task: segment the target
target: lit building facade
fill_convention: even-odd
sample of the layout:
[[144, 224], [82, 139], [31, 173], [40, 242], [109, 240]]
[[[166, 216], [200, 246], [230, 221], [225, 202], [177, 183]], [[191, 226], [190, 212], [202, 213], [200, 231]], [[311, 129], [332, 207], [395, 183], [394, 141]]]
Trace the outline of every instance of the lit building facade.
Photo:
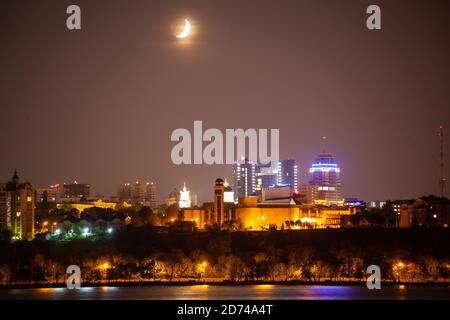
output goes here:
[[237, 206], [233, 203], [226, 203], [224, 200], [225, 188], [225, 182], [220, 178], [215, 181], [214, 188], [214, 202], [210, 203], [204, 203], [201, 207], [191, 208], [186, 208], [182, 210], [182, 220], [194, 222], [199, 229], [205, 229], [207, 226], [218, 225], [227, 230], [243, 230], [252, 231], [267, 230], [271, 228], [275, 228], [279, 230], [293, 230], [317, 228], [340, 228], [342, 225], [343, 216], [352, 215], [357, 213], [357, 208], [353, 207], [332, 207], [302, 204], [292, 197], [292, 186], [279, 186], [267, 189], [263, 189], [263, 202], [259, 202], [258, 196], [240, 197]]
[[329, 207], [309, 205], [285, 204], [271, 204], [257, 203], [257, 197], [251, 197], [247, 198], [241, 198], [236, 209], [236, 215], [241, 223], [244, 230], [254, 231], [261, 230], [267, 230], [273, 227], [279, 230], [292, 230], [322, 228], [341, 228], [341, 217], [354, 214], [356, 213], [356, 208], [348, 207], [337, 207], [333, 208]]
[[256, 191], [256, 171], [257, 167], [255, 163], [252, 162], [247, 159], [236, 162], [233, 166], [233, 181], [234, 185], [233, 187], [235, 194], [234, 193], [236, 203], [239, 198], [246, 197], [253, 195]]
[[343, 200], [341, 197], [341, 186], [340, 169], [334, 157], [328, 153], [323, 153], [316, 157], [309, 171], [310, 177], [309, 183], [312, 188], [312, 194], [311, 199], [314, 204], [333, 205], [343, 205]]
[[50, 186], [46, 188], [36, 188], [36, 192], [37, 194], [36, 198], [36, 202], [40, 203], [44, 201], [45, 198], [47, 202], [50, 202], [54, 203], [59, 202], [61, 198], [63, 195], [63, 189], [61, 185], [57, 184]]
[[151, 208], [156, 208], [156, 185], [152, 182], [148, 182], [144, 184], [137, 181], [133, 184], [129, 183], [126, 183], [120, 186], [117, 191], [117, 195], [119, 200], [128, 202], [133, 204], [137, 204], [147, 206]]
[[294, 192], [298, 192], [298, 167], [295, 161], [296, 160], [283, 160], [278, 162], [277, 171], [277, 185], [283, 186], [284, 185], [288, 185], [292, 187], [294, 191]]
[[226, 179], [225, 178], [224, 187], [224, 202], [227, 203], [234, 203], [235, 199], [233, 190], [229, 185]]
[[257, 194], [260, 194], [263, 189], [265, 188], [269, 188], [274, 186], [277, 185], [277, 173], [278, 163], [273, 164], [275, 165], [270, 164], [266, 165], [257, 165], [256, 174], [256, 188]]
[[0, 231], [9, 230], [12, 234], [13, 240], [33, 240], [35, 231], [35, 210], [36, 200], [35, 198], [36, 192], [29, 183], [19, 183], [19, 178], [16, 171], [12, 179], [12, 180], [0, 187]]
[[184, 184], [183, 188], [180, 192], [179, 203], [179, 207], [182, 208], [187, 208], [191, 207], [191, 203], [190, 192], [186, 187], [186, 184]]

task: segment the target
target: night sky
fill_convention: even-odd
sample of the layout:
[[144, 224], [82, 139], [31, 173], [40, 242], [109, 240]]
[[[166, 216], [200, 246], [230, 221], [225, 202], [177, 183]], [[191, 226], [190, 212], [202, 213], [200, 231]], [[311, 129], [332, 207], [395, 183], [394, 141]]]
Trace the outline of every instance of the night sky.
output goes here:
[[[22, 180], [28, 180], [36, 187], [75, 180], [92, 184], [93, 194], [114, 195], [118, 184], [135, 181], [154, 181], [157, 185], [157, 200], [162, 203], [174, 187], [181, 188], [184, 181], [200, 201], [211, 201], [214, 178], [221, 177], [231, 178], [231, 166], [173, 165], [169, 156], [173, 145], [169, 136], [174, 129], [187, 127], [192, 133], [194, 120], [202, 120], [205, 128], [280, 128], [280, 158], [292, 158], [298, 160], [301, 184], [307, 183], [307, 171], [314, 157], [324, 149], [335, 155], [342, 169], [343, 196], [373, 200], [409, 198], [438, 192], [439, 168], [437, 126], [442, 123], [446, 128], [447, 142], [445, 151], [449, 156], [450, 124], [450, 1], [316, 1], [257, 0], [69, 1], [16, 1], [3, 2], [0, 11], [0, 134], [1, 138], [0, 181], [7, 181], [16, 167]], [[66, 7], [71, 4], [79, 4], [82, 11], [82, 31], [69, 31], [66, 27]], [[369, 31], [366, 27], [366, 7], [376, 3], [382, 8], [382, 31]], [[188, 44], [181, 44], [174, 36], [174, 29], [185, 17], [192, 20], [194, 33]], [[325, 144], [320, 140], [323, 135], [328, 136]]]

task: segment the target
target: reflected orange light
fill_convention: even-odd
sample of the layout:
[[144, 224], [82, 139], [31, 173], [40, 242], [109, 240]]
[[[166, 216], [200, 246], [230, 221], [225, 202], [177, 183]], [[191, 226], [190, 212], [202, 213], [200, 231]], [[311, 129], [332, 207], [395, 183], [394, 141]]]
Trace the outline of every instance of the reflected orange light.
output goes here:
[[269, 289], [273, 289], [274, 287], [274, 285], [268, 284], [264, 284], [260, 285], [256, 285], [255, 288], [258, 289], [265, 290]]
[[205, 284], [201, 285], [197, 285], [191, 286], [195, 289], [200, 289], [204, 290], [202, 289], [207, 289], [209, 286]]

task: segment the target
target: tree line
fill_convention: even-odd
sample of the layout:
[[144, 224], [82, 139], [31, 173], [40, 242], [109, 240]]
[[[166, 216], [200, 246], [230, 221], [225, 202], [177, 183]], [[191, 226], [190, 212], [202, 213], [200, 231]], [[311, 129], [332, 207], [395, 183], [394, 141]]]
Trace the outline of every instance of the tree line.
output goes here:
[[0, 281], [2, 285], [64, 283], [67, 265], [80, 265], [83, 282], [163, 281], [167, 282], [184, 281], [301, 281], [314, 283], [325, 281], [365, 281], [367, 267], [374, 264], [380, 266], [383, 280], [405, 282], [450, 282], [450, 231], [441, 229], [351, 229], [262, 232], [229, 232], [214, 230], [206, 232], [160, 234], [150, 227], [137, 227], [129, 226], [124, 230], [118, 232], [111, 237], [97, 240], [79, 239], [67, 242], [41, 240], [9, 242], [5, 235], [0, 240]]

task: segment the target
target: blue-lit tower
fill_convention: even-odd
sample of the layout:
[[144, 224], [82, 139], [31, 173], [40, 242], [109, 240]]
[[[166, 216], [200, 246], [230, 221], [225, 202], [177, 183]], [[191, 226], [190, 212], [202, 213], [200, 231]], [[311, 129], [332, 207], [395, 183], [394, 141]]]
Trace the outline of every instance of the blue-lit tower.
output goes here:
[[312, 190], [312, 200], [314, 204], [333, 205], [343, 205], [343, 200], [341, 197], [341, 186], [340, 169], [334, 157], [330, 154], [324, 152], [315, 158], [311, 168], [309, 169], [310, 177], [309, 183]]

